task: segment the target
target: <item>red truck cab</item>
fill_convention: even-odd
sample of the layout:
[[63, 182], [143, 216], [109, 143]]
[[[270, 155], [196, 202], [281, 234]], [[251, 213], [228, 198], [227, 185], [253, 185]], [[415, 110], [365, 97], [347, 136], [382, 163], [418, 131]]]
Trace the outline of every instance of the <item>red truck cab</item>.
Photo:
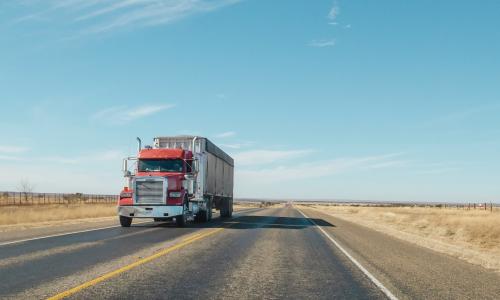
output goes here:
[[186, 184], [186, 175], [192, 174], [193, 159], [193, 155], [191, 151], [180, 149], [155, 149], [147, 148], [141, 150], [137, 158], [137, 164], [135, 170], [135, 174], [129, 176], [129, 186], [124, 188], [120, 194], [118, 208], [121, 222], [129, 226], [133, 218], [149, 218], [162, 219], [182, 215], [183, 205], [187, 205], [190, 196], [189, 189]]

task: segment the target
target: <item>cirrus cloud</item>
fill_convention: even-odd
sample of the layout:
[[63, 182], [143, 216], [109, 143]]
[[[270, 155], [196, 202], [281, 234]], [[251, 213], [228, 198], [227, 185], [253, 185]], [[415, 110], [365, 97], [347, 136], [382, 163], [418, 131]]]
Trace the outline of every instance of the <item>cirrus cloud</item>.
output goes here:
[[90, 119], [99, 120], [104, 120], [113, 123], [125, 123], [155, 114], [159, 112], [173, 108], [176, 105], [170, 104], [149, 104], [135, 107], [121, 106], [110, 107], [97, 112], [92, 115]]

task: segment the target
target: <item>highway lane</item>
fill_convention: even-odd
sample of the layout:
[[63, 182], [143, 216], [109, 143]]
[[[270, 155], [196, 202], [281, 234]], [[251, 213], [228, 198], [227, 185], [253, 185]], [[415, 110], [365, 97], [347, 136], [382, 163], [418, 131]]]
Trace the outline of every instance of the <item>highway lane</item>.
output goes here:
[[[337, 298], [360, 299], [385, 299], [384, 295], [349, 261], [330, 243], [321, 236], [308, 220], [304, 218], [294, 208], [276, 208], [257, 212], [224, 222], [224, 230], [198, 242], [193, 246], [180, 249], [175, 254], [163, 256], [154, 261], [77, 292], [70, 298], [79, 299], [91, 299], [100, 297], [110, 299], [178, 298], [187, 299], [197, 298], [220, 299], [332, 299]], [[317, 222], [325, 226], [332, 226], [318, 219]]]
[[0, 226], [0, 245], [1, 245], [22, 240], [32, 239], [41, 237], [68, 233], [87, 230], [92, 230], [98, 228], [117, 226], [116, 217], [107, 217], [105, 218], [99, 218], [83, 219], [63, 221], [59, 221], [55, 224], [48, 223], [44, 224], [14, 225], [9, 226], [4, 225]]
[[314, 224], [318, 225], [358, 262], [384, 287], [401, 299], [478, 299], [496, 299], [500, 292], [498, 274], [388, 236], [365, 227], [341, 220], [314, 210], [301, 208], [310, 219], [306, 218], [294, 207], [245, 210], [236, 218], [225, 220], [217, 219], [207, 224], [191, 224], [185, 228], [177, 228], [170, 224], [141, 225], [130, 228], [114, 228], [43, 239], [0, 247], [0, 298], [42, 299], [62, 293], [69, 298], [84, 299], [202, 298], [215, 299], [333, 299], [384, 299], [387, 295], [327, 237]]
[[[176, 228], [174, 224], [149, 222], [136, 225], [130, 228], [115, 227], [78, 233], [32, 240], [25, 242], [0, 246], [0, 295], [0, 299], [10, 295], [28, 298], [42, 298], [50, 295], [55, 292], [54, 288], [63, 283], [71, 284], [91, 277], [110, 268], [135, 261], [139, 255], [147, 255], [149, 251], [153, 251], [167, 245], [176, 239], [204, 229], [204, 224], [194, 224], [185, 228]], [[31, 293], [32, 287], [47, 285], [49, 282], [48, 287]], [[216, 218], [212, 225], [220, 223]]]
[[[107, 229], [120, 227], [116, 216], [114, 217], [93, 218], [85, 219], [80, 219], [63, 221], [59, 221], [55, 224], [36, 224], [17, 225], [7, 226], [0, 226], [0, 246], [24, 241], [28, 241], [50, 237], [59, 236], [97, 230]], [[151, 219], [135, 220], [134, 225], [152, 223]], [[244, 211], [248, 210], [249, 208], [240, 208], [235, 208], [235, 212]], [[218, 213], [214, 212], [214, 217], [218, 217]]]
[[[185, 228], [176, 228], [167, 224], [152, 226], [139, 226], [126, 229], [116, 228], [45, 239], [0, 247], [0, 298], [11, 298], [42, 299], [64, 291], [126, 266], [179, 244], [186, 240], [189, 244], [147, 263], [79, 291], [70, 297], [85, 299], [94, 298], [164, 298], [168, 296], [179, 298], [204, 297], [211, 298], [328, 298], [332, 297], [349, 298], [384, 298], [383, 294], [349, 261], [330, 243], [321, 236], [309, 221], [292, 208], [272, 208], [243, 212], [241, 217], [228, 220], [216, 220], [208, 225], [193, 224]], [[197, 237], [211, 230], [222, 230], [211, 236], [189, 243], [189, 237]]]

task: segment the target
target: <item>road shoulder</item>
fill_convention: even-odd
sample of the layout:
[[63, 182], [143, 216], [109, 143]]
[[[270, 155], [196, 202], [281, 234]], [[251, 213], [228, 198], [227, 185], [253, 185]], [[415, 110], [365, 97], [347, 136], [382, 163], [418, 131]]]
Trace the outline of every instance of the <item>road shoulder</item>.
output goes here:
[[500, 282], [500, 277], [497, 273], [461, 260], [399, 239], [358, 224], [351, 222], [311, 209], [300, 207], [311, 218], [326, 220], [336, 226], [330, 227], [322, 227], [342, 246], [400, 299], [410, 298], [447, 298], [460, 299], [469, 298], [496, 299], [500, 293], [500, 286], [496, 283]]

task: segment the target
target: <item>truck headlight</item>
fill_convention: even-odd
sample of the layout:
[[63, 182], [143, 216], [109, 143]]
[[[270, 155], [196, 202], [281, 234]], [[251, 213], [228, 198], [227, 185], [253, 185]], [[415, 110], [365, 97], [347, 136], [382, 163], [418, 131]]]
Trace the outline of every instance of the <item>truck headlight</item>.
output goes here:
[[169, 195], [170, 198], [180, 198], [182, 195], [182, 193], [180, 192], [170, 192]]
[[120, 198], [132, 198], [132, 192], [121, 192], [120, 194]]

